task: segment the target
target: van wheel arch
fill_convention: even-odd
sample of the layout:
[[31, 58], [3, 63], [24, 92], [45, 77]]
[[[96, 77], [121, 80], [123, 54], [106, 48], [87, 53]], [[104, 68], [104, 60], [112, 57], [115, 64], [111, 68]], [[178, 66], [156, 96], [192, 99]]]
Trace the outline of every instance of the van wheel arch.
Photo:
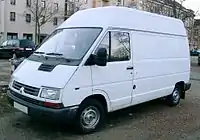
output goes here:
[[82, 104], [88, 100], [93, 99], [97, 100], [98, 102], [102, 104], [107, 114], [108, 110], [108, 106], [106, 98], [102, 95], [100, 94], [93, 94], [95, 95], [91, 95], [85, 98], [81, 103]]

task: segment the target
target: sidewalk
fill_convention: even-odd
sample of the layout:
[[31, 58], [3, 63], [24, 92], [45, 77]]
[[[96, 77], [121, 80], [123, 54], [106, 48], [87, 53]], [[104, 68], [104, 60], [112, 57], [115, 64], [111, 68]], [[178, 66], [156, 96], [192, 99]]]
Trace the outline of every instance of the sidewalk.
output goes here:
[[200, 73], [192, 71], [191, 72], [190, 78], [191, 80], [200, 81]]
[[190, 79], [193, 80], [200, 81], [200, 66], [198, 64], [198, 58], [193, 56], [191, 58], [191, 72]]
[[10, 79], [10, 70], [11, 72], [10, 68], [10, 64], [8, 60], [0, 60], [0, 88], [5, 87], [7, 87], [9, 79]]

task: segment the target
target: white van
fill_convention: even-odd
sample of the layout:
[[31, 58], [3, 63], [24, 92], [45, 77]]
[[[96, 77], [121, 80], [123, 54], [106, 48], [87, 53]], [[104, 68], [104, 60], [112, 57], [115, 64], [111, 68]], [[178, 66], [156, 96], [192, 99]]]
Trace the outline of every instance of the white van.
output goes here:
[[75, 124], [80, 131], [84, 133], [92, 132], [98, 129], [105, 119], [107, 113], [148, 101], [159, 98], [164, 97], [167, 102], [170, 106], [174, 106], [178, 104], [181, 98], [185, 99], [185, 92], [192, 86], [189, 82], [190, 76], [190, 61], [188, 41], [186, 31], [181, 20], [176, 19], [128, 8], [109, 6], [110, 7], [94, 8], [77, 12], [56, 29], [40, 47], [28, 58], [22, 62], [13, 74], [9, 86], [8, 96], [11, 104], [16, 108], [33, 117], [44, 116], [65, 122], [75, 120]]

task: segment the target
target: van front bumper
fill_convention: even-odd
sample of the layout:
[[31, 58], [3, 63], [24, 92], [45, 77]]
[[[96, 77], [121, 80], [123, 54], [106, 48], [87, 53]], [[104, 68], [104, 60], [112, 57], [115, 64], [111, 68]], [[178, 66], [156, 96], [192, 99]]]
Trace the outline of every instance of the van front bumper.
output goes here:
[[[32, 99], [28, 97], [26, 97], [11, 90], [8, 90], [7, 95], [9, 103], [13, 106], [14, 106], [14, 102], [18, 102], [17, 103], [22, 105], [28, 108], [28, 113], [26, 114], [34, 118], [38, 118], [42, 119], [45, 118], [45, 120], [52, 120], [57, 122], [60, 121], [65, 121], [63, 122], [68, 123], [72, 122], [75, 117], [77, 112], [78, 106], [76, 106], [65, 108], [61, 108], [57, 109], [45, 107], [37, 104], [35, 104], [40, 102], [41, 101], [37, 101], [34, 99]], [[36, 101], [34, 102], [33, 102], [34, 100]], [[32, 102], [27, 102], [30, 101]]]

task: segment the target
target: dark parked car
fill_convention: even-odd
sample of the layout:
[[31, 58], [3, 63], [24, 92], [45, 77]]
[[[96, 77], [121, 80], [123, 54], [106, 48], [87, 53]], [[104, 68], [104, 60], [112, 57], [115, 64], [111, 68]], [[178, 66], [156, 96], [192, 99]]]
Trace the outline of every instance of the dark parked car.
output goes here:
[[17, 58], [26, 57], [28, 57], [35, 49], [35, 43], [34, 45], [33, 41], [26, 39], [19, 39], [17, 40], [8, 40], [2, 43], [0, 47], [0, 58], [9, 59], [13, 57], [13, 54], [15, 54]]
[[190, 50], [190, 55], [193, 56], [198, 56], [200, 54], [200, 50], [194, 49], [192, 50]]
[[200, 65], [200, 53], [198, 56], [198, 65]]
[[[34, 51], [30, 54], [30, 55], [22, 57], [18, 57], [18, 58], [14, 55], [12, 59], [10, 59], [11, 65], [11, 75], [15, 70], [25, 59], [31, 55]], [[35, 50], [38, 48], [38, 45], [36, 45]]]

